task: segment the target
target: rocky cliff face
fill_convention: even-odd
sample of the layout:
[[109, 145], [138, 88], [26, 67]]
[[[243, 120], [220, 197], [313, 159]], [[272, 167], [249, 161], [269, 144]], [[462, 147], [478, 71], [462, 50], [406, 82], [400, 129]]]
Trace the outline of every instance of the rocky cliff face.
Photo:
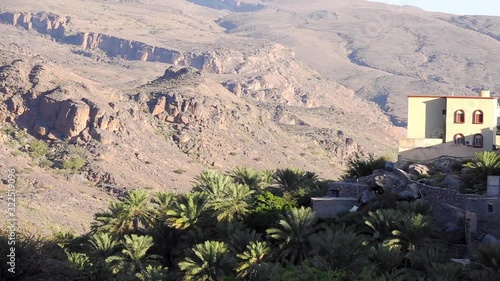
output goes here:
[[224, 73], [223, 67], [220, 61], [210, 52], [198, 53], [183, 53], [178, 51], [165, 48], [152, 46], [141, 42], [130, 40], [108, 35], [96, 33], [81, 32], [73, 36], [69, 36], [65, 41], [72, 44], [80, 46], [85, 49], [99, 49], [103, 51], [110, 57], [118, 57], [129, 60], [135, 60], [166, 63], [176, 65], [194, 67], [212, 73]]
[[[85, 98], [91, 90], [87, 85], [80, 83], [67, 83], [63, 86], [50, 83], [58, 77], [52, 77], [54, 74], [50, 66], [21, 60], [16, 60], [0, 68], [0, 88], [1, 98], [7, 108], [2, 119], [14, 122], [41, 138], [52, 139], [82, 140], [87, 141], [93, 138], [104, 142], [104, 130], [109, 133], [113, 133], [122, 129], [115, 111], [106, 104], [93, 102]], [[46, 81], [50, 77], [51, 81]]]
[[102, 50], [108, 57], [118, 57], [128, 60], [135, 60], [166, 63], [181, 66], [190, 66], [213, 74], [237, 74], [241, 79], [225, 81], [225, 87], [238, 96], [248, 97], [261, 102], [276, 102], [299, 106], [315, 107], [322, 103], [315, 97], [315, 93], [311, 93], [299, 86], [304, 82], [297, 81], [297, 76], [291, 78], [290, 71], [294, 69], [302, 69], [302, 65], [293, 59], [294, 54], [288, 49], [278, 44], [266, 42], [262, 42], [257, 49], [252, 42], [242, 41], [240, 48], [226, 49], [219, 49], [215, 51], [191, 52], [183, 52], [161, 47], [157, 47], [141, 42], [104, 34], [89, 32], [79, 32], [69, 36], [69, 20], [52, 14], [40, 13], [35, 15], [19, 13], [3, 12], [0, 16], [0, 22], [20, 26], [29, 30], [33, 29], [41, 33], [50, 35], [58, 41], [78, 46], [87, 50]]
[[27, 30], [35, 30], [40, 33], [49, 35], [62, 42], [80, 46], [85, 49], [99, 49], [103, 51], [110, 57], [118, 57], [129, 60], [135, 60], [167, 63], [177, 65], [194, 67], [212, 73], [224, 73], [223, 67], [217, 57], [212, 52], [192, 53], [182, 53], [178, 51], [165, 48], [152, 46], [145, 43], [104, 34], [89, 32], [79, 32], [73, 35], [66, 34], [68, 29], [69, 19], [53, 14], [42, 12], [36, 14], [28, 13], [6, 12], [0, 12], [0, 22], [22, 27]]
[[50, 35], [56, 38], [59, 38], [64, 35], [65, 27], [69, 23], [69, 19], [61, 17], [57, 15], [51, 13], [41, 12], [35, 14], [29, 13], [10, 12], [4, 11], [6, 12], [0, 12], [0, 22], [14, 25], [22, 27], [27, 30], [35, 30], [40, 33]]

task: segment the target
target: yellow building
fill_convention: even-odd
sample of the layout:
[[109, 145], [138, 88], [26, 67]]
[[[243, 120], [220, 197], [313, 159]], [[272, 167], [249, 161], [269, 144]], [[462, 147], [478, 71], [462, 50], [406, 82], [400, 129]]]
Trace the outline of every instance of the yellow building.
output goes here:
[[497, 144], [500, 144], [500, 138], [497, 142], [497, 122], [500, 112], [498, 105], [498, 98], [490, 96], [490, 91], [481, 91], [479, 96], [408, 96], [408, 137], [400, 140], [399, 151], [400, 160], [430, 160], [441, 156], [464, 157], [472, 157], [477, 152], [494, 150]]

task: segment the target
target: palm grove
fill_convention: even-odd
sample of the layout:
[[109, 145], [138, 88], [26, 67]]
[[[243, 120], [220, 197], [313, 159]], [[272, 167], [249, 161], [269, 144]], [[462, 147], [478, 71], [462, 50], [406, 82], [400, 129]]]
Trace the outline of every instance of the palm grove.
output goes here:
[[[313, 173], [294, 169], [279, 169], [275, 171], [256, 171], [246, 168], [236, 168], [226, 174], [207, 170], [196, 178], [191, 192], [184, 194], [161, 192], [151, 194], [144, 190], [132, 190], [124, 198], [109, 203], [108, 210], [96, 214], [91, 233], [76, 237], [69, 233], [59, 233], [50, 239], [23, 235], [18, 236], [19, 266], [16, 277], [20, 280], [36, 280], [48, 274], [58, 280], [358, 280], [500, 280], [500, 245], [481, 245], [474, 254], [472, 263], [465, 266], [450, 261], [450, 239], [433, 220], [431, 207], [425, 200], [399, 201], [393, 194], [384, 194], [360, 208], [357, 212], [344, 214], [334, 219], [318, 220], [309, 205], [311, 196], [324, 194], [326, 184]], [[1, 274], [7, 275], [5, 263], [6, 249], [0, 248]], [[0, 233], [3, 240], [7, 239], [5, 233]]]

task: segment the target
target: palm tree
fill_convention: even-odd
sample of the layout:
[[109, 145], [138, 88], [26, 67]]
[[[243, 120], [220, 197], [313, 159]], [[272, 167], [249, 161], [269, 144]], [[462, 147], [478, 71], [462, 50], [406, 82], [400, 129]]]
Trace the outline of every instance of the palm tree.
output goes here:
[[271, 170], [262, 170], [259, 172], [262, 184], [264, 188], [268, 187], [273, 184], [275, 177], [275, 171]]
[[487, 267], [500, 275], [500, 243], [483, 243], [478, 249], [477, 262], [486, 267]]
[[71, 252], [64, 249], [65, 254], [66, 253], [70, 267], [79, 271], [81, 271], [88, 267], [92, 265], [89, 258], [86, 254], [83, 253]]
[[169, 192], [156, 192], [153, 197], [152, 201], [156, 208], [158, 215], [159, 213], [158, 219], [162, 219], [166, 218], [166, 215], [168, 211], [171, 207], [174, 201], [176, 194]]
[[433, 210], [432, 206], [429, 202], [429, 201], [423, 199], [419, 199], [411, 202], [405, 201], [397, 202], [396, 205], [396, 209], [404, 213], [415, 214], [421, 214], [425, 216], [432, 216], [433, 214]]
[[301, 187], [310, 187], [316, 184], [317, 180], [317, 175], [312, 172], [307, 172], [297, 169], [289, 168], [284, 169], [278, 169], [275, 174], [275, 179], [278, 186], [288, 191], [292, 191], [297, 189]]
[[194, 226], [200, 221], [206, 210], [205, 205], [206, 207], [207, 200], [206, 196], [202, 193], [198, 192], [189, 193], [178, 196], [172, 205], [171, 209], [167, 211], [167, 220], [170, 225], [174, 228], [183, 230]]
[[133, 234], [131, 235], [125, 235], [123, 243], [124, 248], [119, 255], [110, 256], [106, 260], [114, 274], [121, 273], [125, 276], [133, 276], [137, 273], [145, 270], [148, 265], [159, 265], [158, 260], [162, 258], [160, 255], [147, 255], [148, 250], [153, 246], [153, 238], [150, 236], [140, 236]]
[[428, 217], [421, 214], [406, 214], [399, 223], [398, 228], [392, 231], [393, 238], [388, 239], [386, 242], [389, 246], [399, 246], [406, 252], [414, 251], [424, 246], [432, 246], [437, 249], [440, 245], [439, 240], [433, 238], [439, 236], [435, 235], [436, 231], [432, 223], [432, 217]]
[[209, 204], [211, 208], [215, 210], [217, 217], [217, 221], [224, 221], [226, 220], [231, 222], [236, 220], [240, 220], [248, 214], [250, 210], [249, 202], [254, 191], [250, 189], [247, 185], [231, 184], [227, 186], [227, 193], [222, 197], [212, 199]]
[[228, 255], [228, 249], [225, 243], [217, 241], [207, 241], [200, 244], [196, 244], [187, 254], [183, 261], [178, 264], [179, 268], [185, 273], [184, 280], [216, 281], [220, 280], [224, 277], [229, 266], [230, 261]]
[[203, 171], [199, 176], [195, 177], [195, 183], [191, 191], [198, 192], [205, 192], [209, 199], [213, 199], [220, 198], [224, 197], [227, 192], [227, 187], [233, 184], [231, 177], [224, 175], [219, 174], [217, 171], [211, 170]]
[[168, 271], [168, 268], [160, 266], [156, 266], [148, 265], [145, 269], [138, 273], [136, 273], [136, 276], [139, 280], [144, 281], [153, 281], [166, 280]]
[[233, 253], [240, 253], [244, 251], [251, 242], [253, 242], [258, 241], [262, 239], [262, 234], [258, 233], [253, 229], [242, 229], [234, 232], [229, 235], [228, 240], [228, 245], [230, 249]]
[[299, 262], [305, 259], [307, 255], [309, 243], [308, 242], [308, 236], [314, 232], [315, 230], [316, 217], [312, 209], [303, 207], [299, 208], [292, 208], [283, 215], [280, 215], [279, 227], [269, 229], [266, 231], [273, 239], [277, 240], [280, 250], [280, 257], [293, 263]]
[[108, 207], [109, 211], [106, 212], [96, 213], [94, 217], [95, 222], [92, 225], [92, 230], [96, 232], [104, 232], [115, 233], [121, 236], [125, 233], [130, 231], [130, 227], [131, 223], [130, 217], [126, 217], [126, 206], [122, 202], [118, 201], [110, 201]]
[[492, 174], [497, 173], [500, 168], [500, 155], [499, 155], [492, 151], [485, 151], [483, 152], [479, 152], [475, 154], [475, 159], [472, 161], [465, 164], [464, 163], [464, 167], [471, 169], [470, 172], [476, 180], [483, 182], [486, 180], [487, 176]]
[[413, 269], [423, 272], [430, 268], [432, 263], [444, 263], [449, 260], [450, 257], [447, 254], [447, 249], [442, 249], [438, 248], [430, 247], [426, 245], [426, 246], [414, 251], [407, 254], [407, 258], [409, 261], [409, 266]]
[[433, 263], [429, 269], [427, 276], [429, 281], [448, 281], [463, 280], [463, 266], [456, 263], [449, 263], [443, 264]]
[[363, 245], [363, 240], [355, 233], [353, 228], [349, 228], [344, 225], [334, 226], [324, 226], [322, 231], [312, 234], [309, 238], [310, 244], [312, 248], [310, 256], [313, 256], [312, 261], [316, 267], [324, 269], [339, 269], [356, 268], [363, 265], [362, 262], [365, 260], [358, 258], [365, 253], [366, 248]]
[[95, 219], [98, 223], [93, 225], [94, 231], [98, 230], [107, 232], [116, 233], [120, 235], [131, 232], [136, 232], [142, 229], [152, 226], [154, 219], [155, 209], [150, 205], [149, 195], [144, 190], [136, 190], [129, 192], [122, 202], [118, 201], [113, 201], [109, 203], [109, 212], [95, 214]]
[[92, 235], [89, 240], [89, 243], [93, 252], [97, 253], [98, 255], [104, 259], [112, 255], [115, 249], [118, 245], [119, 243], [118, 241], [112, 234], [103, 232], [99, 232]]
[[230, 171], [229, 175], [233, 180], [234, 183], [249, 186], [251, 189], [256, 190], [260, 188], [260, 177], [259, 173], [252, 169], [247, 167], [235, 167]]
[[393, 231], [398, 229], [398, 224], [403, 220], [403, 214], [399, 211], [392, 209], [379, 209], [374, 212], [370, 211], [365, 219], [364, 223], [367, 230], [360, 232], [368, 235], [373, 243], [376, 244], [390, 240], [394, 237]]
[[251, 190], [259, 191], [266, 188], [271, 184], [273, 180], [274, 172], [268, 170], [260, 171], [256, 171], [250, 168], [242, 167], [235, 167], [230, 173], [230, 175], [233, 179], [234, 183], [248, 185]]
[[123, 204], [125, 205], [127, 212], [127, 216], [131, 219], [134, 231], [138, 230], [140, 226], [144, 227], [148, 227], [152, 225], [154, 221], [154, 217], [155, 211], [151, 205], [151, 201], [147, 192], [143, 190], [134, 190], [129, 192], [123, 200]]
[[371, 247], [371, 252], [369, 260], [374, 266], [376, 270], [376, 272], [380, 274], [393, 271], [398, 269], [402, 267], [404, 260], [404, 256], [401, 251], [397, 246], [392, 247], [386, 246], [382, 242]]
[[266, 242], [256, 241], [252, 241], [247, 245], [246, 250], [242, 253], [236, 256], [241, 260], [236, 269], [239, 277], [245, 280], [265, 280], [269, 278], [269, 276], [272, 271], [273, 265], [266, 262], [270, 254], [271, 249]]

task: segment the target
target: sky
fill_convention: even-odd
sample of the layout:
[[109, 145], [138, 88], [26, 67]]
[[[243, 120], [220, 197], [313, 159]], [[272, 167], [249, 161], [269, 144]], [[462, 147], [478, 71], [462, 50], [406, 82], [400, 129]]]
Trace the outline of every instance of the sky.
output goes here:
[[485, 15], [500, 16], [500, 0], [376, 0], [373, 2], [382, 2], [399, 5], [410, 5], [419, 7], [425, 10], [455, 14], [466, 15]]

